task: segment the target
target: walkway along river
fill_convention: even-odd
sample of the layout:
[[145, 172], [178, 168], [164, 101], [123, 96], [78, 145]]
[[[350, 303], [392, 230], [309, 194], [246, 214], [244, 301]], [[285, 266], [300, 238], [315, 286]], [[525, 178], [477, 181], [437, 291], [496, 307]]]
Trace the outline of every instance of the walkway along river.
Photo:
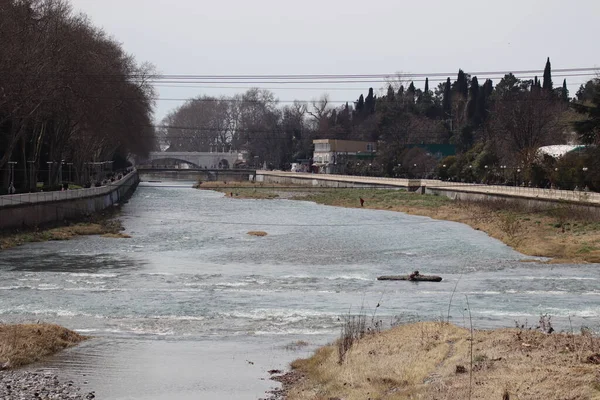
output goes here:
[[[575, 328], [585, 325], [597, 330], [599, 318], [600, 274], [596, 265], [547, 265], [521, 262], [525, 257], [501, 243], [464, 225], [384, 211], [336, 208], [289, 200], [245, 200], [226, 198], [221, 193], [194, 190], [182, 182], [174, 184], [142, 184], [123, 210], [122, 221], [133, 239], [121, 240], [85, 236], [73, 241], [34, 244], [3, 252], [0, 261], [0, 320], [5, 322], [38, 321], [55, 322], [96, 338], [31, 369], [50, 370], [96, 393], [98, 399], [258, 399], [275, 383], [268, 380], [267, 369], [284, 368], [291, 360], [307, 355], [317, 346], [333, 340], [339, 332], [340, 315], [365, 309], [369, 316], [380, 302], [376, 317], [385, 323], [435, 319], [447, 315], [450, 296], [458, 280], [450, 320], [463, 326], [466, 316], [464, 295], [468, 296], [475, 328], [508, 327], [520, 324], [536, 325], [540, 314], [550, 314], [556, 330]], [[414, 269], [445, 277], [441, 283], [377, 282], [376, 276], [402, 274]], [[247, 231], [266, 230], [268, 237], [250, 237]]]

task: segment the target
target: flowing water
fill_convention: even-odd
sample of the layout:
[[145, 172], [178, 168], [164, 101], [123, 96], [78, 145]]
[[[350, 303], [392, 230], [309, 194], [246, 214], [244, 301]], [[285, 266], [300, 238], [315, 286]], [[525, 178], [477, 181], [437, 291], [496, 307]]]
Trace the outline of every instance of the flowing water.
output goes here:
[[[600, 312], [600, 273], [597, 265], [545, 265], [521, 261], [527, 258], [481, 232], [460, 224], [384, 211], [338, 208], [291, 200], [244, 200], [228, 198], [217, 192], [195, 190], [181, 182], [176, 185], [142, 184], [121, 214], [129, 239], [86, 237], [66, 242], [32, 244], [0, 253], [0, 320], [5, 322], [40, 321], [58, 323], [95, 338], [32, 368], [52, 371], [88, 390], [95, 390], [98, 399], [257, 399], [276, 384], [268, 379], [268, 369], [283, 368], [293, 359], [306, 356], [318, 346], [333, 340], [339, 332], [340, 316], [361, 311], [386, 323], [446, 318], [452, 294], [451, 321], [460, 325], [468, 324], [467, 296], [475, 328], [512, 327], [517, 322], [535, 327], [541, 314], [551, 314], [555, 329], [597, 328]], [[375, 280], [378, 275], [403, 274], [415, 270], [445, 277], [441, 283], [383, 282]], [[270, 235], [261, 238], [246, 235], [251, 230], [264, 230]], [[308, 342], [308, 346], [296, 346], [298, 341]]]

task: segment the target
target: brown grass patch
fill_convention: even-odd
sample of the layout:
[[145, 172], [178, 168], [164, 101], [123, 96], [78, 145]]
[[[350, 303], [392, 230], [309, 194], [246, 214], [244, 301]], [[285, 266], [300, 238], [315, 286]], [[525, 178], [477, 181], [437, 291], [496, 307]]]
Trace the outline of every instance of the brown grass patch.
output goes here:
[[99, 221], [91, 222], [82, 222], [70, 225], [39, 230], [37, 229], [25, 232], [17, 233], [7, 233], [0, 236], [0, 250], [14, 247], [22, 245], [26, 243], [69, 240], [77, 236], [98, 235], [105, 235], [105, 237], [126, 238], [131, 236], [121, 233], [124, 229], [119, 220], [113, 219], [102, 220], [100, 216]]
[[102, 235], [102, 236], [106, 238], [121, 239], [127, 239], [132, 238], [132, 236], [127, 234], [121, 233], [109, 233]]
[[[536, 331], [509, 329], [474, 332], [473, 351], [474, 364], [471, 372], [470, 331], [447, 323], [432, 322], [405, 325], [380, 333], [366, 336], [347, 353], [345, 361], [340, 365], [335, 344], [321, 348], [311, 358], [292, 362], [292, 367], [307, 377], [288, 389], [288, 400], [299, 400], [341, 398], [348, 400], [359, 399], [469, 399], [470, 373], [473, 373], [472, 399], [501, 399], [507, 389], [512, 399], [600, 399], [598, 366], [594, 363], [600, 347], [600, 339], [588, 335], [546, 334]], [[466, 373], [456, 372], [464, 369]]]
[[306, 341], [302, 340], [298, 340], [298, 341], [293, 342], [283, 347], [287, 350], [295, 351], [296, 350], [309, 346], [309, 343]]
[[65, 328], [56, 325], [44, 324], [16, 325], [10, 325], [0, 324], [0, 366], [5, 364], [10, 368], [17, 368], [40, 360], [44, 357], [54, 354], [66, 348], [71, 347], [88, 338]]
[[253, 236], [262, 237], [269, 235], [267, 234], [269, 233], [262, 231], [251, 231], [246, 234]]

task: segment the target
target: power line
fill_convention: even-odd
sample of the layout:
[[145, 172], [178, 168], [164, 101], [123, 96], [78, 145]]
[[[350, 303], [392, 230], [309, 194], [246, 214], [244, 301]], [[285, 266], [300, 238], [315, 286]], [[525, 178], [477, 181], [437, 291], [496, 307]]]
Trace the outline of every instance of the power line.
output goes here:
[[[447, 72], [403, 73], [404, 72], [386, 73], [362, 74], [228, 74], [139, 74], [78, 74], [74, 73], [60, 74], [54, 74], [58, 76], [110, 77], [119, 77], [124, 76], [129, 78], [152, 79], [230, 79], [234, 80], [245, 79], [276, 79], [281, 80], [285, 79], [289, 80], [304, 79], [354, 79], [403, 77], [426, 77], [453, 76], [457, 74], [457, 71]], [[528, 74], [543, 73], [545, 69], [507, 70], [485, 71], [463, 71], [469, 75], [493, 75], [520, 74]], [[598, 72], [599, 67], [578, 67], [574, 68], [554, 68], [551, 73], [572, 72]]]
[[[318, 83], [362, 83], [377, 83], [392, 79], [422, 81], [431, 76], [430, 81], [443, 81], [452, 76], [456, 75], [456, 72], [447, 73], [441, 72], [439, 73], [408, 73], [378, 74], [290, 74], [276, 75], [272, 74], [254, 75], [187, 75], [183, 74], [161, 75], [121, 74], [78, 74], [74, 73], [54, 74], [44, 77], [33, 77], [27, 74], [11, 73], [10, 77], [25, 80], [43, 81], [48, 80], [62, 80], [66, 78], [90, 78], [103, 81], [103, 83], [110, 83], [110, 81], [102, 78], [120, 78], [114, 83], [123, 83], [129, 80], [142, 80], [147, 82], [174, 83], [223, 83], [228, 84], [245, 83], [249, 84], [271, 82], [275, 84], [298, 83], [302, 84], [311, 82]], [[553, 77], [570, 76], [590, 76], [598, 73], [598, 67], [586, 67], [584, 68], [566, 68], [553, 70]], [[542, 74], [543, 70], [525, 70], [483, 71], [465, 72], [469, 75], [481, 77], [492, 76], [502, 76], [507, 74], [520, 75]]]

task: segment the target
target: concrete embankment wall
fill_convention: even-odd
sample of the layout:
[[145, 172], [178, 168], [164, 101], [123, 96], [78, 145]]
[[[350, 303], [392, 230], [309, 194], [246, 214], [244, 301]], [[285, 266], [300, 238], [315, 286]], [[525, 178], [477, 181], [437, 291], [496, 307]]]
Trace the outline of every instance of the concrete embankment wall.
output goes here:
[[79, 218], [108, 208], [120, 203], [131, 195], [135, 190], [139, 182], [139, 177], [137, 171], [133, 171], [118, 181], [112, 182], [106, 186], [84, 189], [55, 192], [45, 192], [14, 195], [0, 196], [0, 230], [15, 228], [28, 228], [66, 220]]
[[433, 188], [425, 187], [425, 193], [434, 195], [445, 196], [454, 200], [463, 201], [480, 202], [484, 202], [488, 203], [492, 202], [508, 204], [513, 204], [522, 208], [533, 211], [538, 210], [551, 210], [568, 209], [585, 213], [589, 215], [600, 216], [600, 204], [589, 202], [582, 192], [578, 199], [574, 198], [569, 200], [563, 199], [556, 199], [525, 196], [520, 196], [516, 192], [512, 194], [494, 193], [482, 193], [445, 188]]
[[365, 188], [386, 188], [401, 189], [442, 196], [462, 201], [488, 202], [492, 201], [508, 203], [513, 203], [531, 210], [567, 208], [600, 216], [600, 193], [588, 193], [584, 192], [522, 187], [499, 186], [449, 182], [434, 180], [407, 179], [316, 174], [302, 173], [293, 173], [277, 171], [257, 171], [257, 181], [284, 184], [304, 185], [316, 187]]
[[370, 178], [366, 180], [362, 177], [330, 175], [300, 174], [289, 174], [287, 175], [262, 172], [257, 172], [256, 181], [260, 182], [287, 185], [301, 185], [315, 187], [342, 188], [373, 188], [386, 189], [409, 190], [414, 191], [419, 189], [420, 185], [420, 180], [399, 179], [392, 180], [381, 178]]

